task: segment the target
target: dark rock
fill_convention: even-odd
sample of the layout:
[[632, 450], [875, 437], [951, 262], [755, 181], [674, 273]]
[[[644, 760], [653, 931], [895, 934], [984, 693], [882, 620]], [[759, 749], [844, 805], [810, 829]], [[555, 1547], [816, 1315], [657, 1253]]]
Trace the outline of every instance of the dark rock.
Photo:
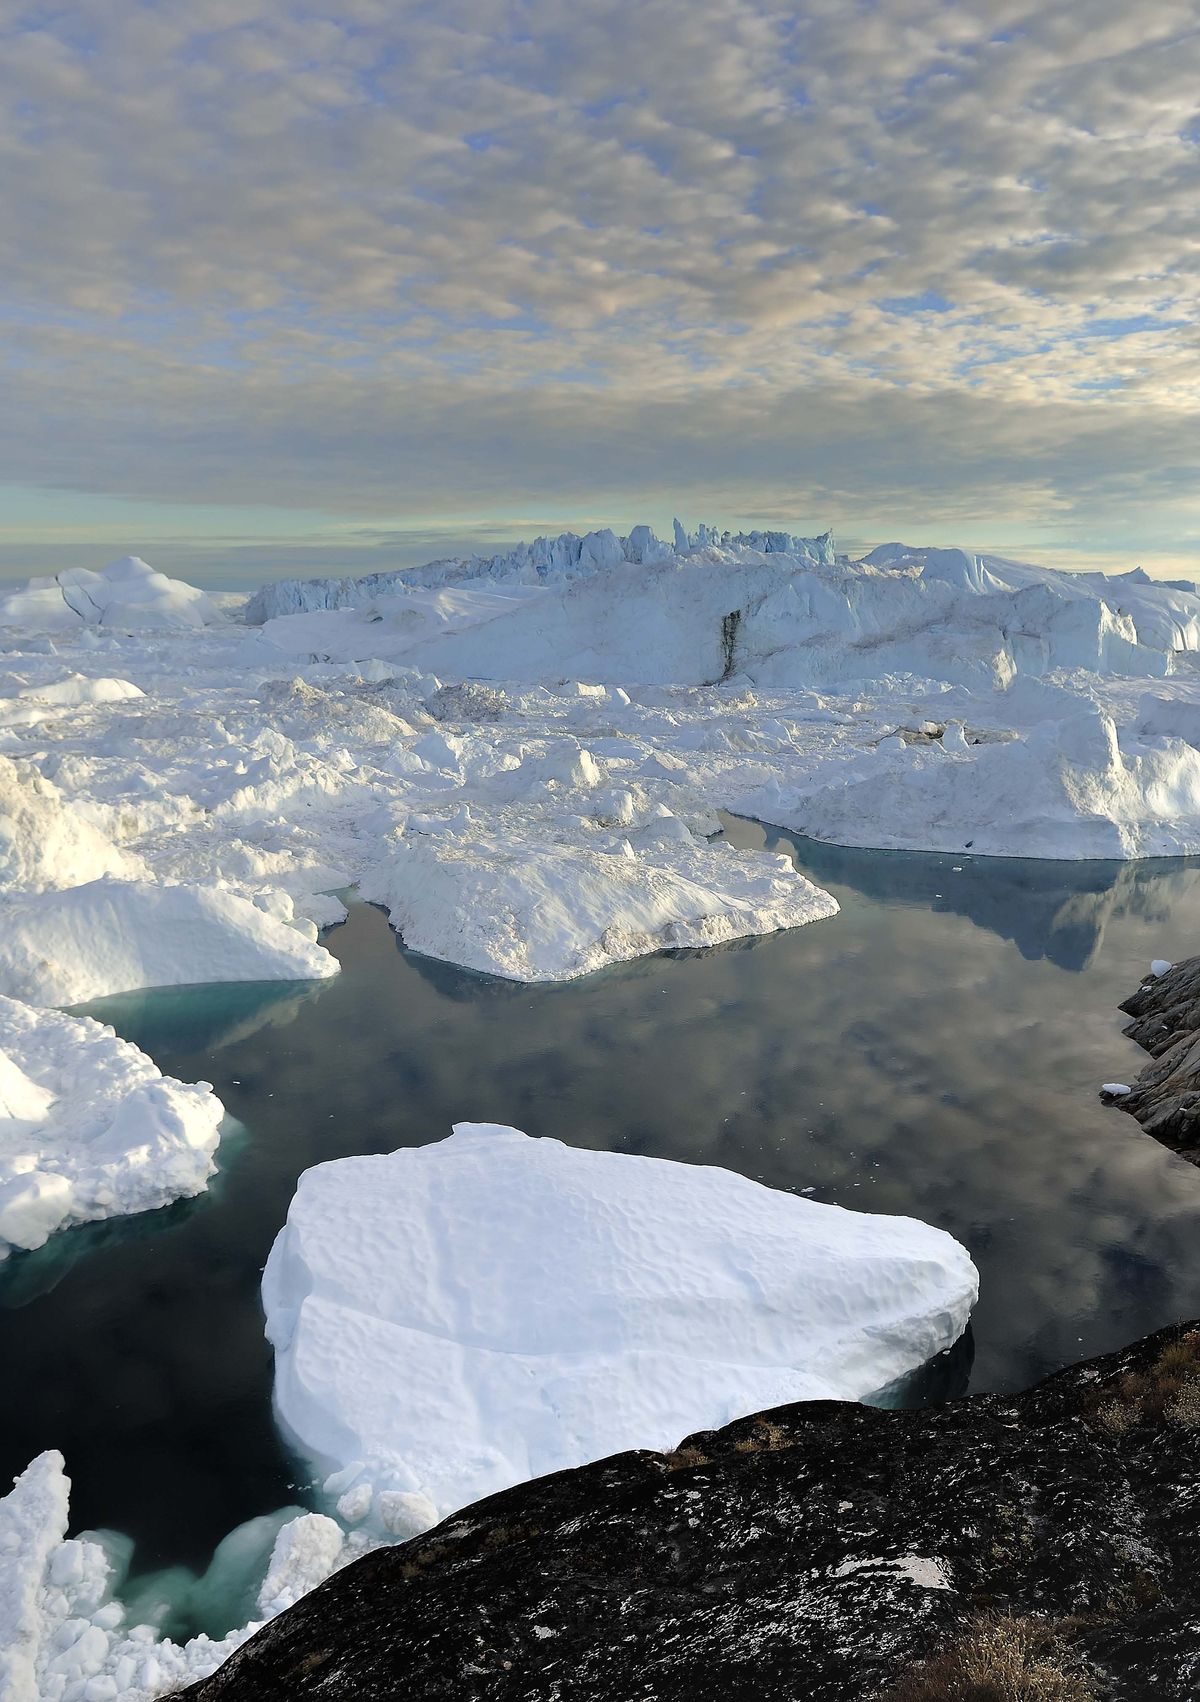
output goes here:
[[1155, 1059], [1139, 1075], [1130, 1093], [1110, 1101], [1137, 1118], [1147, 1133], [1195, 1163], [1200, 1164], [1200, 956], [1178, 963], [1161, 976], [1148, 978], [1120, 1008], [1134, 1018], [1125, 1031]]
[[1114, 1355], [1063, 1371], [1020, 1397], [985, 1395], [917, 1412], [827, 1402], [793, 1405], [688, 1438], [673, 1454], [630, 1453], [520, 1486], [465, 1510], [422, 1538], [365, 1556], [271, 1622], [211, 1677], [185, 1693], [198, 1702], [639, 1702], [865, 1702], [993, 1616], [1032, 1616], [1049, 1627], [1087, 1685], [1061, 1695], [1182, 1702], [1200, 1691], [1200, 1326], [1178, 1326]]

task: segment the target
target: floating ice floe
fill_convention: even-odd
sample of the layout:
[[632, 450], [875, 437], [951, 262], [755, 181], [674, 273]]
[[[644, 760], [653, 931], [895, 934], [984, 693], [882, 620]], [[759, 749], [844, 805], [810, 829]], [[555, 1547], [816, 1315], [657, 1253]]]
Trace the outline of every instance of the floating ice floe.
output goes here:
[[54, 1232], [69, 1225], [150, 1210], [202, 1191], [213, 1170], [223, 1108], [207, 1083], [187, 1085], [163, 1075], [139, 1049], [96, 1022], [0, 997], [0, 1260], [12, 1250], [40, 1247]]
[[911, 1219], [859, 1214], [777, 1191], [723, 1170], [624, 1154], [582, 1150], [494, 1125], [459, 1124], [450, 1138], [429, 1146], [323, 1164], [305, 1172], [262, 1278], [268, 1335], [276, 1351], [276, 1410], [297, 1448], [322, 1472], [342, 1514], [402, 1535], [513, 1483], [630, 1448], [669, 1448], [690, 1431], [793, 1400], [863, 1398], [951, 1345], [964, 1329], [977, 1292], [977, 1274], [966, 1251], [946, 1233]]
[[701, 947], [799, 925], [837, 914], [837, 900], [796, 872], [786, 857], [698, 845], [680, 822], [684, 837], [635, 852], [629, 838], [604, 851], [568, 844], [507, 844], [476, 835], [430, 834], [402, 837], [389, 858], [361, 881], [362, 896], [386, 905], [391, 920], [411, 949], [491, 974], [524, 981], [559, 981], [658, 950]]
[[[208, 1675], [264, 1623], [364, 1550], [326, 1516], [310, 1513], [289, 1518], [276, 1535], [250, 1622], [223, 1637], [197, 1636], [182, 1645], [160, 1636], [152, 1623], [128, 1623], [124, 1608], [111, 1592], [122, 1582], [103, 1546], [95, 1540], [67, 1538], [69, 1487], [62, 1456], [52, 1449], [36, 1457], [0, 1504], [0, 1698], [5, 1702], [152, 1702]], [[210, 1572], [244, 1568], [249, 1550], [260, 1544], [258, 1527], [279, 1521], [257, 1520], [226, 1538]], [[220, 1577], [203, 1581], [220, 1590]]]
[[337, 960], [316, 942], [317, 925], [295, 915], [291, 898], [280, 892], [263, 893], [261, 906], [238, 894], [213, 887], [158, 884], [104, 878], [62, 891], [15, 896], [0, 902], [0, 993], [38, 1005], [68, 1006], [140, 988], [213, 982], [323, 979], [338, 972]]

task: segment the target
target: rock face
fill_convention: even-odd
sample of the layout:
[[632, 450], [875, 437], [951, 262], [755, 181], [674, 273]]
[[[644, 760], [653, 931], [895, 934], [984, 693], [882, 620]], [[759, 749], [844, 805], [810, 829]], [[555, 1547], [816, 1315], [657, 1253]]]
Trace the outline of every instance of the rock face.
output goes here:
[[1200, 956], [1177, 963], [1163, 973], [1149, 977], [1121, 1007], [1134, 1019], [1125, 1032], [1152, 1055], [1154, 1061], [1139, 1075], [1130, 1092], [1113, 1101], [1136, 1117], [1147, 1133], [1190, 1160], [1200, 1165]]
[[[196, 1702], [445, 1702], [696, 1702], [751, 1698], [756, 1702], [833, 1702], [998, 1695], [1178, 1702], [1200, 1694], [1200, 1451], [1200, 1325], [1176, 1327], [1114, 1355], [1060, 1373], [1020, 1397], [982, 1396], [923, 1411], [886, 1411], [828, 1401], [787, 1406], [690, 1438], [671, 1454], [636, 1452], [530, 1482], [484, 1501], [410, 1543], [377, 1551], [338, 1574], [263, 1629], [210, 1678], [185, 1693]], [[1000, 1649], [1044, 1688], [940, 1688], [932, 1661], [994, 1662]]]

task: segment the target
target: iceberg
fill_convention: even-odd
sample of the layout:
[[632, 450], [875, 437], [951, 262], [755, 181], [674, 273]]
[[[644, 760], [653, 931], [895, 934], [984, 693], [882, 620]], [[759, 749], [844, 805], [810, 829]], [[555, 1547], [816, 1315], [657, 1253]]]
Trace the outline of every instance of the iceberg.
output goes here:
[[263, 1301], [276, 1358], [275, 1404], [286, 1431], [321, 1475], [342, 1516], [405, 1535], [516, 1482], [631, 1448], [670, 1448], [678, 1436], [778, 1404], [807, 1399], [859, 1400], [950, 1346], [964, 1330], [978, 1289], [968, 1252], [945, 1232], [913, 1220], [855, 1213], [771, 1189], [722, 1169], [568, 1146], [493, 1124], [458, 1124], [449, 1138], [428, 1146], [322, 1164], [305, 1172], [263, 1274]]
[[202, 1191], [213, 1171], [223, 1107], [207, 1083], [188, 1085], [163, 1075], [145, 1054], [100, 1023], [0, 997], [0, 1260], [14, 1249], [31, 1250], [68, 1225], [150, 1210]]
[[272, 894], [274, 914], [238, 894], [217, 888], [102, 879], [61, 891], [15, 896], [0, 903], [0, 993], [37, 1005], [68, 1006], [136, 989], [208, 982], [324, 979], [338, 972], [337, 960], [316, 942], [316, 924], [294, 916], [292, 900], [284, 893]]
[[974, 745], [946, 733], [922, 745], [889, 738], [866, 757], [851, 760], [821, 777], [817, 785], [791, 793], [775, 779], [737, 801], [737, 811], [830, 842], [883, 849], [923, 849], [1003, 856], [1061, 859], [1118, 859], [1186, 854], [1197, 846], [1195, 824], [1200, 815], [1200, 750], [1182, 740], [1120, 741], [1114, 721], [1097, 708], [1081, 709], [1075, 716], [1033, 728], [1026, 736]]
[[626, 837], [608, 851], [568, 845], [513, 843], [449, 832], [404, 836], [389, 859], [361, 879], [361, 896], [384, 905], [394, 926], [411, 949], [486, 973], [521, 981], [557, 981], [589, 973], [610, 964], [660, 950], [703, 947], [804, 924], [837, 914], [837, 900], [796, 871], [787, 857], [698, 845], [679, 818], [670, 818], [683, 835], [637, 851]]
[[39, 892], [108, 875], [132, 876], [145, 872], [139, 860], [116, 846], [32, 767], [0, 755], [0, 893], [19, 891]]
[[27, 585], [0, 598], [0, 626], [16, 626], [42, 633], [67, 633], [84, 626], [131, 632], [157, 628], [197, 628], [217, 623], [225, 618], [205, 593], [198, 588], [159, 573], [138, 556], [126, 556], [96, 571], [73, 569], [54, 576], [34, 578]]

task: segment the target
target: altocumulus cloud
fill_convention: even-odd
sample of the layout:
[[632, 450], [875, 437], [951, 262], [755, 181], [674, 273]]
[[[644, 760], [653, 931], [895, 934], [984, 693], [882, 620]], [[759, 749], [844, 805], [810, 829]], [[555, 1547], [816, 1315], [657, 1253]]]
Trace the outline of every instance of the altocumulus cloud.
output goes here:
[[665, 494], [764, 518], [942, 519], [976, 535], [1014, 522], [1102, 546], [1140, 535], [1176, 548], [1198, 525], [1200, 180], [1200, 26], [1192, 0], [937, 3], [923, 0], [464, 0], [36, 0], [0, 10], [0, 305], [9, 353], [0, 441], [7, 481], [186, 503], [265, 503], [365, 518], [565, 502], [630, 511]]

